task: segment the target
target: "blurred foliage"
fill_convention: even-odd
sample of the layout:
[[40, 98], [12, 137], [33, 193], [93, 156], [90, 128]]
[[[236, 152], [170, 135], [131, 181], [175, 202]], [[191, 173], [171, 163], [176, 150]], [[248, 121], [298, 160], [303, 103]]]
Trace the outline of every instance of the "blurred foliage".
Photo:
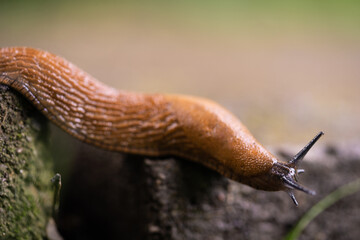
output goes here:
[[328, 195], [311, 208], [299, 221], [296, 225], [286, 236], [283, 240], [294, 240], [298, 239], [303, 230], [320, 214], [324, 212], [328, 208], [337, 202], [346, 197], [359, 191], [360, 189], [360, 180], [359, 178], [347, 184], [340, 187]]
[[117, 16], [131, 13], [138, 17], [135, 13], [137, 12], [144, 17], [148, 14], [153, 18], [161, 20], [172, 19], [179, 19], [193, 23], [200, 22], [202, 24], [207, 23], [213, 27], [217, 23], [223, 24], [224, 21], [231, 25], [247, 24], [250, 28], [253, 24], [263, 23], [269, 26], [273, 24], [293, 24], [309, 26], [313, 25], [317, 26], [346, 29], [359, 33], [358, 23], [360, 19], [360, 1], [351, 0], [341, 1], [313, 1], [309, 0], [301, 1], [292, 1], [278, 0], [270, 1], [262, 0], [254, 1], [244, 0], [238, 1], [232, 0], [222, 1], [214, 0], [206, 1], [202, 0], [194, 1], [166, 1], [162, 0], [148, 1], [121, 1], [111, 0], [97, 1], [93, 0], [85, 1], [72, 1], [68, 0], [60, 1], [32, 0], [34, 1], [19, 0], [15, 1], [11, 0], [3, 0], [0, 2], [1, 24], [15, 23], [18, 19], [20, 22], [23, 18], [32, 17], [31, 21], [40, 20], [48, 17], [55, 19], [61, 15], [65, 15], [69, 18], [76, 18], [85, 14], [88, 15], [87, 21], [97, 21], [99, 17], [103, 18]]

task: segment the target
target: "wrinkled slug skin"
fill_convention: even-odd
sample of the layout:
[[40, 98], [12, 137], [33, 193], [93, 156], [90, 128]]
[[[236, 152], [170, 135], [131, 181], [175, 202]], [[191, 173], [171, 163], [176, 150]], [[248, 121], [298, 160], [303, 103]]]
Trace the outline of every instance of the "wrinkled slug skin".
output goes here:
[[24, 47], [2, 48], [0, 52], [0, 83], [7, 85], [21, 93], [49, 119], [69, 134], [85, 142], [108, 150], [153, 156], [166, 155], [174, 155], [200, 163], [218, 172], [231, 179], [245, 183], [259, 189], [268, 190], [282, 190], [282, 186], [268, 186], [269, 173], [276, 159], [260, 145], [235, 116], [217, 104], [205, 99], [176, 95], [146, 94], [115, 90], [106, 86], [72, 64], [57, 56], [44, 51]]

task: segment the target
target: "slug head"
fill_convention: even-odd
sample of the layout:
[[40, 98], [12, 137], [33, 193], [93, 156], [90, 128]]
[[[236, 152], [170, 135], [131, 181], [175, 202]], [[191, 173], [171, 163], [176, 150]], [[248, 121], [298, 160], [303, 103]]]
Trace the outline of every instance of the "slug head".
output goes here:
[[320, 132], [298, 153], [287, 163], [282, 162], [278, 162], [274, 163], [274, 165], [271, 170], [271, 176], [275, 177], [273, 179], [283, 186], [283, 190], [287, 192], [297, 207], [298, 203], [293, 193], [293, 190], [298, 190], [306, 193], [312, 195], [316, 195], [315, 191], [306, 188], [298, 183], [298, 175], [304, 172], [304, 169], [298, 169], [297, 166], [298, 164], [304, 157], [311, 148], [324, 133]]

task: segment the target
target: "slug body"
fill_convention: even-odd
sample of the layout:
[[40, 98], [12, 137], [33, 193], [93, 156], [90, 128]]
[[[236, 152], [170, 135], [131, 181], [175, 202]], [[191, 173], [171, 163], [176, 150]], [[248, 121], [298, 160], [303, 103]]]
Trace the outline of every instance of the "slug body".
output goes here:
[[[43, 114], [66, 132], [85, 142], [108, 150], [153, 156], [168, 155], [174, 155], [200, 163], [212, 169], [233, 180], [244, 183], [258, 189], [273, 191], [284, 190], [290, 193], [295, 202], [291, 189], [297, 189], [310, 193], [314, 193], [304, 188], [296, 183], [296, 158], [287, 163], [279, 161], [261, 145], [254, 138], [246, 128], [236, 117], [219, 105], [206, 99], [178, 95], [146, 94], [115, 90], [106, 86], [72, 64], [57, 56], [44, 51], [24, 47], [22, 48], [0, 48], [0, 83], [7, 85], [21, 93], [40, 110]], [[311, 147], [322, 133], [312, 140]]]

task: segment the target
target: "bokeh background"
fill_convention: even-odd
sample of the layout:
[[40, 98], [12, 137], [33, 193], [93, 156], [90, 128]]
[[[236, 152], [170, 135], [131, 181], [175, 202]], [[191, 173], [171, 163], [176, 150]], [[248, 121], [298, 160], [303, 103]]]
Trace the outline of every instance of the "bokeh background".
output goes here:
[[323, 141], [348, 141], [359, 139], [360, 125], [360, 110], [358, 106], [360, 99], [360, 1], [285, 1], [281, 0], [237, 1], [113, 1], [109, 0], [97, 1], [39, 1], [14, 1], [0, 0], [0, 46], [28, 46], [47, 50], [64, 57], [100, 80], [116, 88], [136, 91], [187, 94], [210, 98], [222, 104], [240, 118], [264, 145], [275, 145], [283, 143], [303, 144], [321, 129], [327, 134]]

